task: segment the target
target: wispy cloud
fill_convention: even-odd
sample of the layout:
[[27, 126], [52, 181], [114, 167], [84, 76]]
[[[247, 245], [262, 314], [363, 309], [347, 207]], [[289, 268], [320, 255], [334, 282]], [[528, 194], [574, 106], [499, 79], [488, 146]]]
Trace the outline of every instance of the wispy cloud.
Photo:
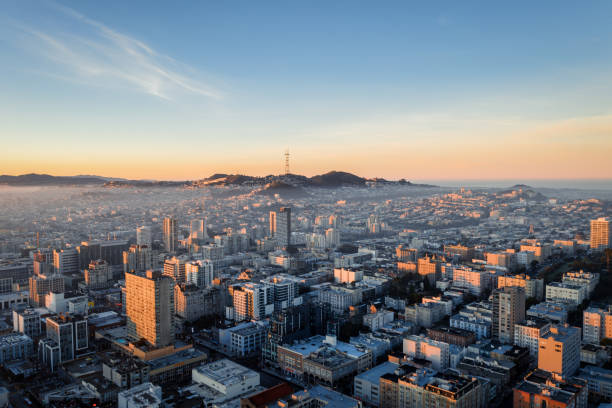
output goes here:
[[62, 68], [61, 72], [46, 72], [51, 76], [66, 79], [80, 83], [87, 83], [95, 86], [128, 88], [168, 100], [173, 100], [183, 95], [191, 95], [215, 99], [219, 99], [223, 96], [219, 91], [203, 81], [194, 69], [154, 50], [152, 47], [137, 39], [113, 29], [74, 10], [60, 5], [54, 5], [53, 8], [58, 15], [69, 20], [70, 26], [77, 29], [71, 32], [34, 28], [21, 24], [14, 25], [24, 33], [29, 47], [37, 55], [55, 63], [56, 68]]

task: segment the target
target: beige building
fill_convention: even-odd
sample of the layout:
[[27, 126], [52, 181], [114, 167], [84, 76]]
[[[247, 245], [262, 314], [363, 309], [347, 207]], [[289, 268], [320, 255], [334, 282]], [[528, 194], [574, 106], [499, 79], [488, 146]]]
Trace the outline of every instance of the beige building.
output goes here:
[[564, 325], [552, 325], [547, 333], [540, 337], [539, 341], [538, 362], [538, 368], [550, 372], [563, 379], [567, 379], [577, 371], [580, 365], [580, 353], [581, 343], [580, 328], [570, 326], [566, 324]]
[[610, 248], [611, 240], [610, 219], [602, 217], [595, 220], [591, 220], [591, 231], [590, 244], [591, 248], [599, 250], [603, 249]]
[[141, 275], [130, 273], [125, 273], [126, 289], [126, 305], [128, 337], [133, 341], [143, 340], [155, 347], [164, 347], [174, 343], [174, 315], [175, 311], [174, 296], [174, 280], [156, 271], [148, 270], [145, 274]]

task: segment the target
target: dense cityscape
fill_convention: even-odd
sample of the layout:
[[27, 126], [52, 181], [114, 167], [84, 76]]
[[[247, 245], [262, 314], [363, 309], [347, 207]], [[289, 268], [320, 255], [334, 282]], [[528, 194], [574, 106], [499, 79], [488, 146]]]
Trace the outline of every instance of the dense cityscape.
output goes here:
[[612, 0], [469, 1], [308, 1], [4, 0], [0, 2], [0, 408], [612, 408]]
[[229, 175], [218, 175], [196, 186], [152, 186], [108, 181], [103, 185], [5, 186], [0, 193], [0, 228], [1, 381], [0, 402], [11, 406], [228, 407], [603, 407], [612, 401], [612, 314], [609, 269], [612, 258], [610, 220], [612, 205], [607, 191], [537, 189], [523, 184], [505, 188], [454, 188], [366, 179], [336, 171], [322, 176], [326, 186], [304, 186], [299, 176], [284, 174], [263, 185]]

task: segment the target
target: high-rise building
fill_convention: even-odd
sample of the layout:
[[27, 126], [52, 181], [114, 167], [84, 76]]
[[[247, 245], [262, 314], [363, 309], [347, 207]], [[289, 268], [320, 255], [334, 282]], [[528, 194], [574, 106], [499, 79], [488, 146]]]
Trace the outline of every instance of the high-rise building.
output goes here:
[[208, 238], [206, 224], [206, 219], [195, 219], [190, 222], [190, 239], [195, 239], [202, 240]]
[[367, 229], [369, 233], [373, 234], [377, 234], [381, 232], [381, 224], [377, 214], [372, 214], [368, 217], [367, 222]]
[[555, 325], [550, 326], [550, 330], [539, 339], [538, 368], [550, 372], [563, 379], [567, 379], [576, 372], [580, 365], [580, 353], [581, 343], [580, 328], [574, 327], [567, 325]]
[[239, 321], [252, 319], [256, 320], [260, 320], [271, 314], [274, 308], [272, 292], [272, 288], [265, 285], [253, 283], [246, 283], [232, 286], [232, 292], [235, 320]]
[[597, 219], [590, 222], [591, 226], [590, 247], [593, 249], [600, 250], [612, 247], [611, 246], [612, 240], [612, 231], [610, 228], [610, 219], [606, 217], [601, 217]]
[[137, 245], [142, 246], [140, 245], [145, 245], [150, 247], [152, 244], [152, 231], [151, 227], [147, 226], [142, 226], [137, 228], [136, 232], [137, 238]]
[[503, 343], [511, 344], [514, 340], [514, 334], [515, 324], [522, 322], [525, 318], [525, 293], [523, 288], [517, 287], [505, 287], [494, 290], [492, 295], [493, 299], [492, 304], [493, 313], [492, 318], [492, 338]]
[[154, 269], [155, 266], [154, 261], [154, 254], [152, 248], [147, 245], [132, 245], [128, 250], [123, 252], [123, 272], [130, 272], [134, 271], [139, 272], [143, 272], [149, 269]]
[[60, 362], [69, 361], [75, 359], [78, 353], [88, 348], [88, 339], [89, 335], [88, 330], [87, 321], [83, 316], [63, 314], [56, 317], [46, 317], [46, 337], [54, 342], [59, 348], [59, 352]]
[[280, 310], [289, 307], [294, 306], [294, 300], [299, 297], [299, 280], [293, 276], [284, 274], [278, 274], [262, 280], [261, 283], [270, 288], [271, 290], [272, 301], [276, 310]]
[[127, 326], [128, 337], [133, 341], [143, 340], [155, 347], [164, 347], [174, 343], [174, 280], [156, 271], [149, 270], [144, 274], [140, 275], [132, 273], [125, 273], [126, 289], [126, 300]]
[[176, 257], [176, 256], [169, 259], [166, 259], [164, 263], [163, 275], [170, 277], [175, 280], [176, 283], [184, 283], [186, 279], [186, 265], [188, 262], [188, 257], [182, 256]]
[[278, 245], [285, 247], [291, 245], [291, 207], [281, 207], [279, 211], [270, 211], [270, 235], [276, 240]]
[[93, 289], [100, 289], [109, 287], [112, 283], [112, 272], [107, 262], [101, 259], [99, 260], [93, 261], [89, 264], [88, 269], [85, 270], [85, 280], [88, 288]]
[[176, 219], [169, 217], [163, 219], [163, 233], [164, 243], [166, 251], [171, 252], [175, 252], [178, 247], [178, 232], [177, 223]]
[[64, 293], [64, 279], [62, 275], [56, 274], [52, 275], [39, 275], [31, 276], [29, 279], [30, 304], [35, 307], [45, 306], [45, 297], [49, 292], [60, 293]]
[[13, 309], [13, 331], [18, 332], [25, 334], [32, 339], [35, 339], [39, 337], [41, 333], [41, 321], [40, 314], [34, 309], [28, 309], [21, 310]]
[[334, 248], [338, 246], [340, 243], [340, 232], [338, 229], [334, 228], [329, 228], [328, 230], [327, 228], [325, 235], [325, 239], [326, 247], [330, 248]]
[[54, 250], [53, 255], [53, 260], [54, 264], [55, 272], [61, 274], [68, 274], [77, 273], [79, 270], [79, 256], [77, 250], [73, 248], [69, 248], [65, 249], [59, 250]]
[[213, 267], [213, 262], [210, 260], [198, 260], [194, 261], [190, 261], [185, 264], [185, 280], [186, 282], [197, 286], [201, 288], [208, 287], [212, 286], [212, 282], [214, 278]]

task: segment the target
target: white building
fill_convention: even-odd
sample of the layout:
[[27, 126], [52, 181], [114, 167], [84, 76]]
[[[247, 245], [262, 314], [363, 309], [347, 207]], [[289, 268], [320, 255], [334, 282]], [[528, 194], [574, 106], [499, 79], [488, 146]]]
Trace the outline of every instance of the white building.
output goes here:
[[300, 279], [292, 275], [284, 274], [278, 274], [261, 280], [262, 284], [270, 288], [271, 295], [275, 310], [281, 310], [301, 303], [301, 299], [299, 296], [299, 289]]
[[560, 282], [552, 282], [546, 285], [546, 301], [551, 302], [562, 302], [569, 303], [576, 306], [580, 305], [587, 297], [588, 285], [584, 284], [572, 284]]
[[363, 278], [363, 271], [358, 269], [340, 268], [334, 268], [334, 279], [336, 283], [351, 283], [361, 281]]
[[444, 305], [437, 303], [421, 303], [405, 307], [405, 319], [419, 326], [427, 328], [431, 327], [445, 316], [445, 309]]
[[136, 386], [118, 393], [118, 408], [157, 408], [162, 406], [162, 391], [161, 387], [148, 382]]
[[330, 304], [332, 311], [336, 313], [342, 313], [348, 310], [350, 306], [356, 305], [362, 302], [362, 292], [361, 288], [352, 288], [333, 285], [328, 288], [320, 290], [318, 294], [318, 300], [321, 302]]
[[355, 376], [354, 379], [354, 391], [353, 396], [368, 405], [378, 407], [379, 405], [380, 390], [379, 389], [380, 377], [386, 374], [392, 373], [399, 368], [399, 364], [387, 361], [383, 363]]
[[424, 336], [410, 335], [404, 339], [403, 346], [403, 353], [412, 358], [421, 358], [432, 362], [432, 367], [437, 370], [444, 370], [449, 367], [450, 361], [450, 347], [447, 343], [436, 341]]
[[219, 330], [219, 341], [224, 350], [234, 356], [241, 357], [246, 357], [260, 352], [262, 345], [265, 340], [267, 331], [267, 326], [260, 322], [245, 322], [233, 327]]
[[536, 318], [528, 319], [524, 322], [514, 324], [514, 344], [518, 346], [528, 348], [531, 356], [537, 359], [539, 346], [539, 338], [546, 334], [550, 330], [551, 324], [548, 320], [546, 320]]
[[449, 322], [451, 327], [463, 329], [476, 333], [478, 339], [491, 337], [492, 321], [492, 305], [487, 302], [475, 302], [465, 306], [459, 313], [452, 316], [451, 317]]
[[223, 359], [197, 367], [192, 370], [192, 381], [197, 384], [201, 384], [214, 391], [213, 396], [213, 400], [203, 401], [207, 404], [215, 403], [220, 404], [224, 401], [230, 400], [256, 390], [260, 383], [260, 375], [256, 372], [238, 364], [228, 359]]
[[185, 272], [186, 282], [190, 283], [202, 288], [205, 287], [211, 287], [214, 277], [214, 273], [213, 262], [209, 260], [197, 260], [185, 263]]
[[581, 270], [577, 272], [567, 272], [563, 275], [562, 282], [565, 283], [577, 285], [587, 285], [587, 298], [590, 298], [590, 296], [595, 289], [599, 282], [600, 278], [600, 273], [595, 273], [585, 272]]
[[236, 321], [251, 320], [249, 319], [260, 320], [273, 313], [274, 307], [271, 288], [265, 285], [250, 282], [232, 286], [232, 291], [234, 311], [234, 316]]
[[422, 303], [424, 304], [428, 303], [432, 303], [440, 305], [443, 309], [444, 315], [449, 316], [452, 314], [453, 307], [453, 303], [452, 298], [445, 296], [434, 296], [428, 297], [426, 296], [422, 298]]
[[394, 319], [394, 312], [387, 310], [382, 310], [378, 311], [374, 309], [372, 313], [366, 314], [363, 318], [363, 325], [369, 327], [372, 332], [377, 331], [385, 325], [392, 322]]
[[472, 295], [479, 296], [491, 287], [491, 280], [490, 273], [487, 271], [474, 270], [468, 267], [458, 267], [453, 269], [453, 286], [458, 288], [467, 289]]

